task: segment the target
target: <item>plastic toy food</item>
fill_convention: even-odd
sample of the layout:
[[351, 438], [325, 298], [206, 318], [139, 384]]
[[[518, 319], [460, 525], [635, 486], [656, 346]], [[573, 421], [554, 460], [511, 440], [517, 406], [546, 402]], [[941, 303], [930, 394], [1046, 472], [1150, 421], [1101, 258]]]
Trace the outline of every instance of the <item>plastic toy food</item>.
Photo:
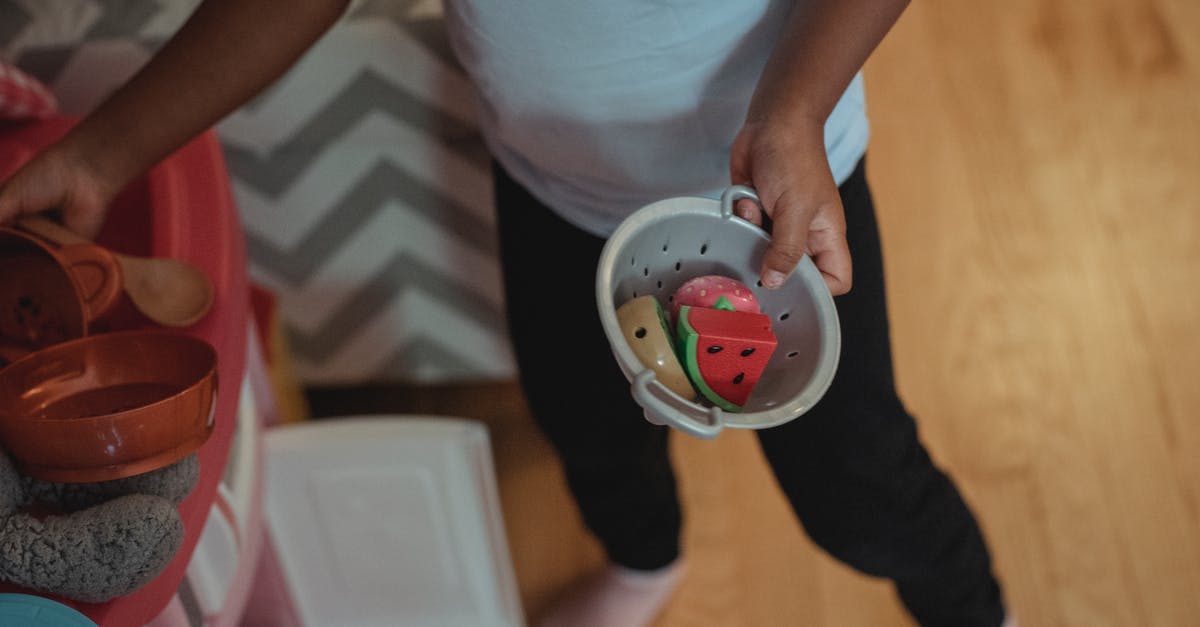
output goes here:
[[[690, 197], [665, 198], [638, 209], [619, 224], [605, 244], [596, 268], [595, 289], [598, 317], [622, 373], [630, 383], [630, 393], [651, 423], [668, 425], [696, 438], [713, 438], [727, 427], [763, 429], [785, 424], [810, 410], [827, 391], [837, 367], [842, 339], [835, 305], [822, 275], [808, 256], [802, 258], [790, 279], [777, 290], [761, 290], [753, 283], [761, 270], [761, 259], [770, 245], [770, 233], [735, 216], [734, 205], [743, 200], [759, 200], [753, 189], [734, 185], [723, 192], [720, 200]], [[707, 400], [702, 403], [690, 402], [667, 390], [638, 359], [622, 331], [616, 315], [618, 307], [636, 296], [650, 294], [658, 297], [670, 315], [678, 287], [687, 280], [716, 273], [741, 280], [753, 290], [761, 313], [769, 319], [778, 343], [769, 362], [740, 412], [727, 411]], [[738, 370], [732, 376], [743, 375], [741, 382], [730, 386], [744, 386], [754, 376], [752, 369]], [[723, 293], [712, 302], [699, 305], [716, 308], [721, 295], [733, 308], [735, 299]], [[688, 305], [686, 287], [679, 306]], [[681, 363], [686, 358], [677, 350]]]
[[703, 396], [716, 405], [730, 412], [740, 412], [765, 368], [778, 342], [770, 327], [770, 319], [764, 314], [686, 306], [681, 307], [677, 328], [681, 360], [692, 381]]
[[752, 313], [760, 313], [760, 304], [749, 288], [737, 280], [719, 275], [708, 275], [692, 279], [684, 283], [674, 294], [671, 303], [672, 320], [678, 321], [680, 308], [684, 306], [715, 308], [722, 297], [734, 310]]
[[653, 370], [658, 380], [671, 391], [688, 400], [694, 399], [696, 394], [675, 353], [661, 307], [654, 295], [645, 295], [628, 301], [616, 310], [618, 322], [627, 342], [644, 366]]

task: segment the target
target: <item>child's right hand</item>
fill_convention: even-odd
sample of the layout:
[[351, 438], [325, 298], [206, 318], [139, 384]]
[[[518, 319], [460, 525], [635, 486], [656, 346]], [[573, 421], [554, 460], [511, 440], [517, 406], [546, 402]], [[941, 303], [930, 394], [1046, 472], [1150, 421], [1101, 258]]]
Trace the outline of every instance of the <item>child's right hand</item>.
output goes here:
[[104, 222], [109, 204], [119, 190], [94, 171], [88, 162], [60, 143], [53, 145], [34, 157], [0, 185], [0, 226], [23, 216], [50, 210], [58, 210], [66, 227], [89, 239], [98, 233]]

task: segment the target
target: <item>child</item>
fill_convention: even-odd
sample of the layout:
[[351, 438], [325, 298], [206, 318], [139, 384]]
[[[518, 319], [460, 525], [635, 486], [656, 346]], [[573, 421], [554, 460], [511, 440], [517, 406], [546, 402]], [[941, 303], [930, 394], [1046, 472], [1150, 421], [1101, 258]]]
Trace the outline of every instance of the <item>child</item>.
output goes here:
[[[894, 390], [878, 236], [862, 161], [868, 134], [858, 70], [901, 12], [908, 0], [611, 0], [607, 2], [444, 0], [452, 44], [480, 93], [483, 132], [495, 159], [495, 189], [511, 329], [524, 387], [536, 420], [561, 454], [569, 484], [587, 524], [603, 545], [612, 564], [601, 576], [554, 608], [545, 624], [645, 626], [658, 613], [678, 580], [680, 515], [664, 429], [644, 421], [609, 353], [595, 310], [590, 284], [604, 238], [627, 213], [654, 200], [675, 195], [715, 195], [730, 182], [753, 185], [763, 199], [763, 210], [745, 200], [736, 212], [758, 225], [769, 215], [774, 229], [760, 278], [768, 289], [781, 286], [804, 253], [810, 254], [836, 298], [844, 338], [840, 369], [824, 400], [802, 418], [758, 435], [781, 486], [810, 536], [826, 551], [861, 571], [894, 580], [902, 600], [920, 624], [995, 627], [1005, 619], [1001, 597], [978, 526], [949, 479], [932, 464]], [[143, 71], [59, 142], [34, 159], [0, 190], [0, 220], [57, 207], [70, 227], [93, 234], [103, 222], [106, 204], [124, 184], [272, 82], [338, 17], [346, 0], [207, 0]], [[575, 359], [571, 369], [561, 368], [562, 337], [570, 337]], [[544, 285], [555, 285], [555, 307], [544, 303]]]

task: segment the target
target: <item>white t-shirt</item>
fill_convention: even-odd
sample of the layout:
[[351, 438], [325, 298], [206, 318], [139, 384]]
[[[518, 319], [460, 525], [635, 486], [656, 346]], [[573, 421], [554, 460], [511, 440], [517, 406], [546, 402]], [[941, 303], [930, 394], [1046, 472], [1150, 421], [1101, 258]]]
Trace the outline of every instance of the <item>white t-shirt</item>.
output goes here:
[[[684, 195], [716, 197], [729, 183], [729, 154], [757, 82], [795, 0], [446, 0], [445, 9], [452, 44], [480, 93], [483, 135], [495, 157], [518, 182], [573, 224], [602, 237], [610, 234], [624, 217], [641, 206], [663, 198]], [[866, 150], [868, 131], [861, 76], [856, 77], [826, 122], [826, 147], [835, 180], [843, 182]]]

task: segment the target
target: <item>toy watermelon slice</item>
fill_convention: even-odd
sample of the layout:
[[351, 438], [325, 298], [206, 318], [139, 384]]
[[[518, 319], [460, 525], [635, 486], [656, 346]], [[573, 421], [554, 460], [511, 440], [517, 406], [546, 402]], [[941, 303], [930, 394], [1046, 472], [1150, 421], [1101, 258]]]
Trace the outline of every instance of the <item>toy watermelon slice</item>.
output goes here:
[[778, 342], [770, 327], [770, 319], [764, 314], [697, 307], [683, 306], [680, 310], [676, 332], [679, 343], [680, 357], [686, 371], [699, 392], [712, 403], [730, 412], [740, 412], [765, 368]]

